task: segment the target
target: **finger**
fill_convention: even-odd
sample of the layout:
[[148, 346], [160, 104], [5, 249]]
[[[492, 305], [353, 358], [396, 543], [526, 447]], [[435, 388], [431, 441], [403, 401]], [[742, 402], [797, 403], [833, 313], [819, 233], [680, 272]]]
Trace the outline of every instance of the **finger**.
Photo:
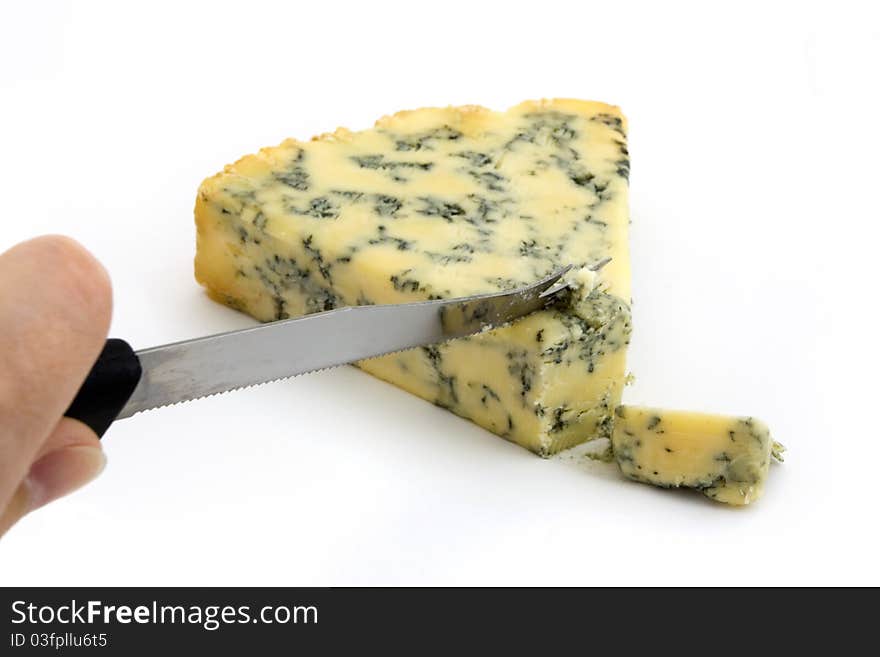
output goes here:
[[83, 486], [99, 475], [106, 463], [99, 439], [91, 428], [77, 420], [63, 417], [39, 451], [34, 462], [24, 480], [20, 483], [4, 513], [0, 514], [0, 535], [26, 514]]
[[47, 236], [23, 243], [0, 255], [0, 508], [4, 508], [29, 470], [36, 456], [56, 426], [101, 350], [110, 323], [111, 301], [110, 282], [105, 270], [88, 252], [71, 239], [55, 236]]
[[26, 482], [22, 482], [17, 488], [5, 508], [0, 515], [0, 537], [15, 523], [19, 520], [27, 513], [28, 501], [30, 497]]
[[34, 463], [49, 453], [68, 446], [80, 445], [101, 448], [101, 442], [99, 438], [91, 428], [81, 421], [73, 418], [62, 417], [38, 451], [34, 459]]

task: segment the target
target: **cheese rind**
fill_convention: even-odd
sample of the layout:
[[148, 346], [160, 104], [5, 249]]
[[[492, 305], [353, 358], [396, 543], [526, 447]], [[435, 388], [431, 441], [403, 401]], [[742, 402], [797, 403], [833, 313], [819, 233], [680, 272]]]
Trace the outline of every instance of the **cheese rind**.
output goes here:
[[[525, 102], [503, 114], [472, 106], [413, 110], [380, 119], [374, 129], [356, 132], [341, 129], [306, 142], [291, 140], [243, 158], [201, 184], [196, 203], [197, 245], [196, 276], [214, 298], [266, 322], [347, 305], [398, 303], [485, 293], [529, 284], [563, 265], [574, 264], [572, 291], [566, 302], [496, 330], [460, 340], [360, 362], [360, 368], [454, 412], [544, 456], [586, 440], [610, 436], [612, 412], [620, 399], [630, 332], [627, 181], [629, 169], [624, 120], [617, 108], [600, 103], [571, 100]], [[596, 275], [587, 270], [608, 257], [613, 259]]]
[[630, 406], [619, 406], [615, 411], [615, 421], [611, 445], [614, 457], [623, 474], [632, 479], [664, 487], [694, 487], [711, 499], [732, 505], [747, 505], [761, 496], [772, 456], [781, 460], [782, 446], [772, 440], [766, 424], [750, 417], [735, 417]]

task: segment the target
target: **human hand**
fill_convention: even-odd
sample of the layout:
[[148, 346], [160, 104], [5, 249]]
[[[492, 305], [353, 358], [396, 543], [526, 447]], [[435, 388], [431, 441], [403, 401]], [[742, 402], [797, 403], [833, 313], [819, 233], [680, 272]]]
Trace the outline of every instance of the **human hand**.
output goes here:
[[97, 260], [75, 241], [61, 236], [46, 236], [24, 242], [0, 254], [0, 536], [24, 515], [88, 483], [101, 472], [106, 461], [98, 437], [86, 424], [63, 416], [102, 349], [109, 328], [112, 304], [110, 278]]

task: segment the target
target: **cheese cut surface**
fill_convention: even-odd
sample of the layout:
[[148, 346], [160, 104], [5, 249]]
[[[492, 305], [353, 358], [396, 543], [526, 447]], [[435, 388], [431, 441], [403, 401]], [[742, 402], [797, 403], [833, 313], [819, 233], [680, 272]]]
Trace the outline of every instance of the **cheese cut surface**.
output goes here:
[[[196, 201], [197, 246], [196, 277], [216, 299], [266, 322], [347, 305], [399, 303], [503, 290], [530, 283], [563, 265], [573, 264], [575, 288], [566, 304], [531, 315], [511, 325], [473, 337], [360, 362], [360, 368], [472, 421], [543, 456], [610, 433], [625, 374], [625, 356], [631, 328], [627, 198], [629, 165], [624, 119], [617, 108], [597, 102], [555, 100], [526, 102], [502, 114], [473, 106], [405, 111], [379, 120], [373, 129], [357, 132], [341, 129], [306, 142], [291, 140], [242, 159], [202, 183]], [[584, 270], [609, 256], [613, 260], [593, 278]]]
[[615, 460], [624, 474], [635, 480], [665, 487], [687, 487], [699, 489], [703, 494], [717, 501], [733, 505], [747, 505], [760, 497], [772, 457], [781, 460], [782, 446], [772, 441], [767, 425], [755, 419], [620, 405], [615, 411], [616, 417], [611, 444]]

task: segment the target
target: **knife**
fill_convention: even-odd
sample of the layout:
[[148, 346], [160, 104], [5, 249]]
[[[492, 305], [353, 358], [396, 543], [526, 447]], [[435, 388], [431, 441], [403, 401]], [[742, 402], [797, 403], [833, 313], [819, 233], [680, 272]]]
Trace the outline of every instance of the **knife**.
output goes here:
[[[495, 328], [551, 304], [568, 285], [558, 281], [572, 267], [567, 265], [533, 284], [513, 290], [444, 300], [391, 305], [352, 306], [136, 351], [125, 340], [110, 338], [64, 416], [83, 421], [102, 437], [114, 420], [130, 417], [138, 412], [260, 384], [420, 346], [433, 344]], [[590, 269], [599, 269], [607, 260]]]

